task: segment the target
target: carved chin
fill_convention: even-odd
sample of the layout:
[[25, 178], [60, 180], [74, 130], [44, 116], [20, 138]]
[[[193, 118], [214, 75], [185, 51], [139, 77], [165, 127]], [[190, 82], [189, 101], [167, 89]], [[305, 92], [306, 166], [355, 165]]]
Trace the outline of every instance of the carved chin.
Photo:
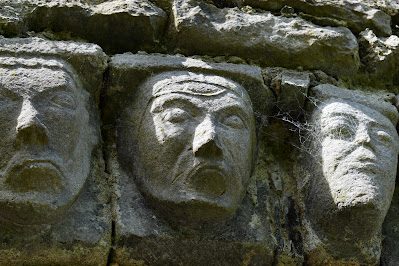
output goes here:
[[5, 222], [5, 227], [7, 224], [26, 225], [32, 225], [51, 224], [63, 213], [70, 207], [73, 202], [74, 198], [67, 200], [61, 194], [49, 196], [53, 196], [52, 201], [42, 198], [36, 195], [29, 199], [22, 197], [17, 196], [19, 195], [8, 194], [5, 198], [3, 197], [0, 201], [0, 221]]
[[218, 223], [226, 219], [234, 213], [238, 207], [242, 199], [243, 194], [241, 185], [237, 179], [237, 176], [228, 175], [222, 168], [215, 166], [202, 166], [193, 170], [184, 177], [181, 178], [179, 183], [175, 183], [174, 185], [145, 187], [142, 191], [149, 201], [149, 203], [167, 219], [177, 223], [195, 227], [199, 225]]
[[12, 165], [5, 173], [0, 196], [0, 219], [14, 224], [27, 225], [49, 224], [54, 222], [56, 218], [66, 211], [74, 201], [78, 193], [69, 190], [68, 182], [68, 178], [63, 174], [58, 165], [48, 160], [29, 160], [24, 162]]

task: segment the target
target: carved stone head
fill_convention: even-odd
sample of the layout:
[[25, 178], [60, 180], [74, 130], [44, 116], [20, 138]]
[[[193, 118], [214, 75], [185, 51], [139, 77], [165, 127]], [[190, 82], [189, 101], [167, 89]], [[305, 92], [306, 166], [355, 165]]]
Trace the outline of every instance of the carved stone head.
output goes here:
[[[127, 121], [133, 128], [121, 126], [119, 141], [119, 150], [128, 155], [122, 158], [128, 165], [135, 161], [132, 170], [139, 188], [154, 207], [164, 213], [166, 217], [191, 224], [220, 221], [234, 213], [244, 197], [251, 173], [251, 168], [255, 146], [255, 135], [254, 116], [249, 96], [243, 87], [232, 81], [222, 77], [181, 71], [163, 73], [151, 78], [141, 86], [133, 103], [126, 108]], [[136, 142], [135, 151], [126, 152], [130, 142]], [[130, 160], [134, 152], [135, 160]], [[126, 162], [127, 157], [131, 163]]]
[[51, 223], [55, 218], [68, 209], [79, 193], [85, 182], [90, 170], [91, 151], [98, 140], [97, 134], [89, 125], [89, 114], [88, 110], [89, 100], [88, 93], [83, 90], [77, 77], [67, 63], [58, 59], [34, 58], [13, 58], [1, 57], [0, 62], [0, 121], [1, 125], [0, 136], [0, 217], [13, 223], [22, 224], [32, 224]]
[[325, 86], [314, 89], [324, 94], [330, 93], [330, 97], [321, 98], [319, 103], [312, 113], [309, 122], [314, 126], [313, 135], [313, 146], [310, 152], [313, 170], [307, 194], [307, 211], [322, 231], [333, 237], [352, 239], [367, 239], [376, 234], [380, 228], [390, 204], [392, 197], [396, 176], [397, 158], [399, 150], [399, 139], [395, 127], [398, 117], [395, 107], [386, 102], [352, 92], [330, 86]]

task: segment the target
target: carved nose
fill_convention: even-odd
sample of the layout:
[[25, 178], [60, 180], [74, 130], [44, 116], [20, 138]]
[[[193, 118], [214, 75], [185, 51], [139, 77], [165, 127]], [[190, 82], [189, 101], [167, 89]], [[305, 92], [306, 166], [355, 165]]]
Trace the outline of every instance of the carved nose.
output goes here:
[[32, 103], [28, 100], [24, 100], [21, 111], [17, 121], [18, 121], [16, 128], [17, 139], [17, 143], [22, 144], [44, 145], [48, 145], [48, 136], [46, 127], [41, 123], [37, 116], [38, 114], [37, 110], [32, 106]]
[[357, 133], [356, 140], [358, 142], [364, 144], [370, 144], [371, 140], [370, 136], [366, 129], [362, 130], [361, 132]]
[[197, 126], [195, 133], [193, 144], [193, 152], [196, 157], [219, 157], [223, 155], [218, 143], [218, 138], [215, 126], [210, 117], [206, 117], [201, 124]]

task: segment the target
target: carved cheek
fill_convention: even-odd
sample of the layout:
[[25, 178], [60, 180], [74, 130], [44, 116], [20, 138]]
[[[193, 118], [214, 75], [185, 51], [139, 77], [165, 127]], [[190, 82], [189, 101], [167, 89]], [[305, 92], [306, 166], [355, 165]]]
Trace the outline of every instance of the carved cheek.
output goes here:
[[15, 130], [17, 126], [19, 113], [21, 109], [22, 103], [22, 99], [12, 99], [0, 94], [0, 121], [1, 125], [0, 136], [0, 169], [4, 167], [7, 164], [13, 153], [11, 150], [13, 149], [13, 145], [16, 138], [16, 130]]
[[233, 161], [234, 166], [243, 171], [245, 171], [248, 166], [250, 159], [252, 155], [251, 148], [252, 146], [250, 138], [251, 134], [248, 130], [236, 130], [228, 129], [222, 131], [220, 135], [222, 142], [223, 146], [227, 151], [229, 156]]
[[190, 133], [190, 128], [186, 126], [188, 125], [178, 124], [172, 123], [167, 121], [163, 121], [160, 116], [161, 115], [155, 115], [153, 118], [155, 130], [156, 137], [158, 144], [167, 146], [170, 145], [175, 145], [179, 143], [183, 142], [184, 139], [188, 139], [187, 135], [191, 134]]
[[353, 144], [349, 141], [342, 140], [336, 139], [332, 139], [328, 137], [325, 137], [322, 142], [321, 149], [320, 153], [322, 157], [322, 164], [323, 172], [326, 179], [334, 177], [335, 170], [340, 164], [345, 163], [346, 157], [353, 148]]
[[[43, 124], [47, 127], [49, 136], [49, 142], [51, 146], [55, 149], [64, 154], [68, 156], [73, 153], [79, 139], [82, 126], [82, 118], [83, 112], [87, 111], [82, 108], [77, 109], [79, 110], [59, 110], [51, 107], [47, 107], [47, 108], [40, 110], [41, 115]], [[87, 113], [84, 115], [87, 116]]]

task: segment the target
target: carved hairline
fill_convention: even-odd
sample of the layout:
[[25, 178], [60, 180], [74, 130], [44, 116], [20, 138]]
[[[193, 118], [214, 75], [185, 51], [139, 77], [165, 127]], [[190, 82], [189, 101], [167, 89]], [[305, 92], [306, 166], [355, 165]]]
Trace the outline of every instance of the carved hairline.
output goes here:
[[[206, 74], [189, 71], [166, 71], [149, 78], [139, 86], [139, 97], [137, 98], [145, 99], [145, 107], [147, 107], [149, 102], [153, 99], [165, 94], [172, 93], [185, 93], [193, 95], [208, 96], [217, 96], [213, 93], [209, 93], [198, 91], [194, 88], [190, 87], [173, 90], [173, 85], [181, 85], [189, 83], [206, 84], [212, 85], [216, 88], [217, 94], [223, 93], [229, 91], [237, 95], [247, 105], [252, 109], [252, 102], [246, 90], [238, 83], [227, 78], [213, 74]], [[167, 87], [172, 87], [169, 91], [165, 92]]]
[[[64, 60], [59, 58], [48, 56], [42, 56], [38, 57], [32, 56], [20, 56], [16, 57], [12, 56], [0, 55], [0, 66], [8, 68], [17, 67], [31, 68], [35, 69], [43, 67], [50, 69], [56, 70], [60, 69], [67, 73], [72, 77], [77, 76], [76, 72], [75, 72], [70, 64]], [[72, 79], [77, 87], [82, 88], [79, 79], [72, 78]]]
[[[17, 57], [4, 55], [0, 55], [0, 67], [6, 68], [21, 67], [29, 69], [29, 68], [33, 69], [46, 68], [53, 70], [61, 70], [67, 73], [71, 78], [75, 86], [82, 94], [85, 99], [89, 97], [90, 93], [85, 90], [81, 81], [78, 75], [70, 64], [66, 61], [62, 59], [51, 56], [42, 56], [38, 57], [34, 56], [21, 56]], [[86, 108], [88, 111], [89, 109], [87, 106]]]
[[374, 110], [387, 118], [391, 121], [394, 126], [398, 123], [399, 117], [398, 111], [394, 105], [382, 99], [379, 99], [370, 95], [368, 95], [363, 92], [350, 90], [341, 88], [328, 84], [323, 84], [312, 88], [312, 96], [314, 100], [312, 106], [312, 113], [317, 112], [318, 108], [323, 106], [327, 103], [331, 103], [333, 101], [350, 102], [362, 105]]

